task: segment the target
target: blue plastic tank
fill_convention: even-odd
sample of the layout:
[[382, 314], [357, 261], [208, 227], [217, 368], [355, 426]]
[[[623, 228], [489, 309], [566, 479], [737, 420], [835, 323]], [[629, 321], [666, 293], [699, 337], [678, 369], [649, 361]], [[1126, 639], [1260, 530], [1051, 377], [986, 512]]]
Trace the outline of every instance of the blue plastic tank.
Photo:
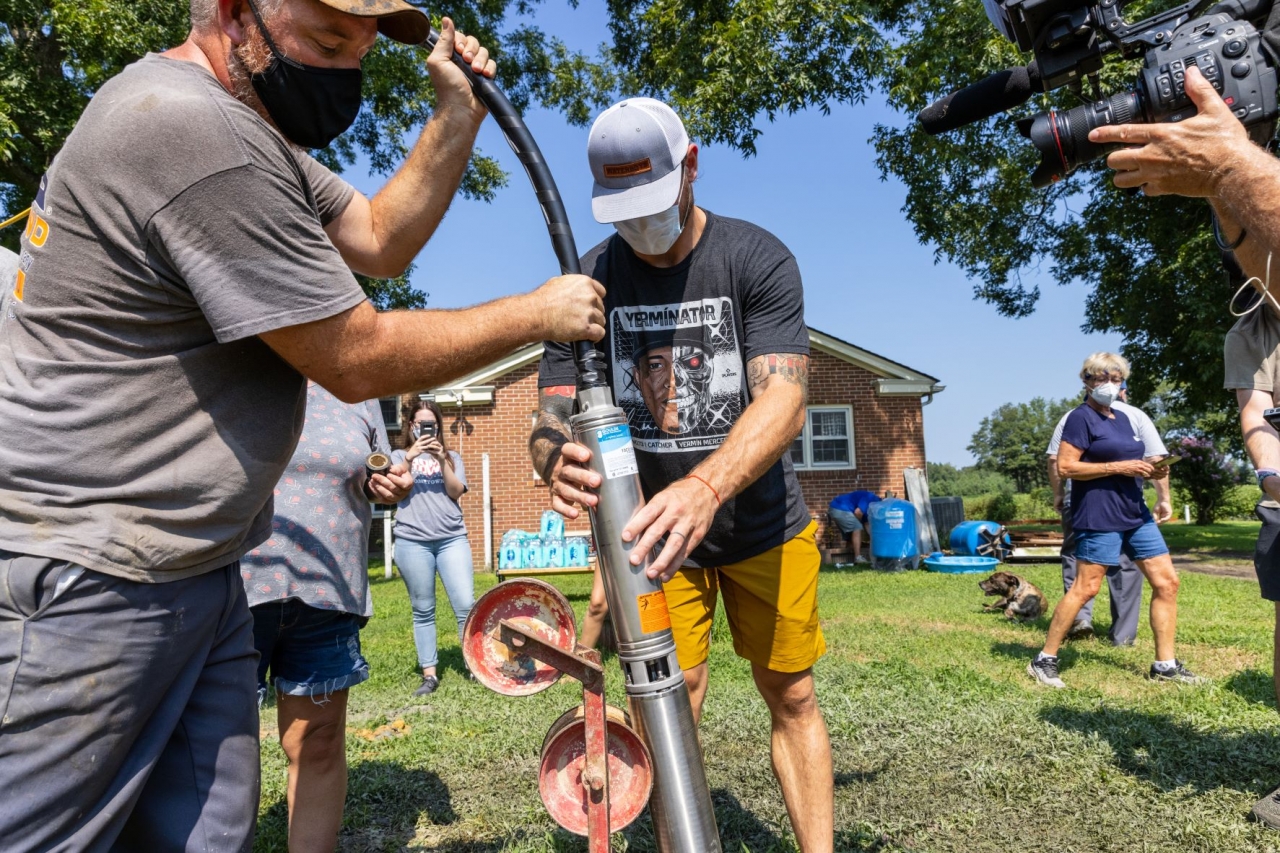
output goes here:
[[887, 498], [870, 505], [869, 509], [872, 561], [873, 567], [881, 570], [896, 571], [917, 567], [919, 562], [918, 529], [915, 507], [910, 503], [902, 499]]
[[[956, 526], [951, 532], [949, 546], [955, 556], [1000, 556], [995, 554], [980, 553], [989, 549], [990, 542], [1001, 533], [1002, 527], [999, 523], [991, 521], [967, 521]], [[1002, 537], [1002, 544], [1011, 549], [1011, 541], [1007, 534]]]

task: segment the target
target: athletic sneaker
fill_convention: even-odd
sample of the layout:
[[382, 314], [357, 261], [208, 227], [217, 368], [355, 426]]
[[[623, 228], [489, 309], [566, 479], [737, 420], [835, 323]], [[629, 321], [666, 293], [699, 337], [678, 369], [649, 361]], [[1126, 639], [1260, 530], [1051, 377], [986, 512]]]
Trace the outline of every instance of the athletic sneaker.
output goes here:
[[1180, 660], [1175, 660], [1175, 667], [1169, 670], [1161, 671], [1153, 663], [1150, 669], [1148, 677], [1153, 680], [1195, 685], [1207, 683], [1208, 679], [1197, 676], [1185, 667]]
[[439, 685], [439, 679], [434, 675], [427, 675], [422, 677], [421, 685], [414, 691], [413, 696], [418, 697], [426, 696], [433, 693]]
[[1062, 689], [1066, 686], [1059, 676], [1058, 661], [1057, 657], [1038, 657], [1028, 664], [1027, 673], [1043, 685], [1057, 689]]
[[1078, 640], [1091, 638], [1094, 633], [1093, 625], [1089, 622], [1081, 621], [1073, 624], [1065, 637], [1069, 640]]

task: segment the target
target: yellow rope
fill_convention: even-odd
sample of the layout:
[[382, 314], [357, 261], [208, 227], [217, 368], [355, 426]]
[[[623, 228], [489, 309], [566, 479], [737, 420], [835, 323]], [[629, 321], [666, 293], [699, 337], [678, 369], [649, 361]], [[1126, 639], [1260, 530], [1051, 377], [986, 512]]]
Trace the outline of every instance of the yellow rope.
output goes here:
[[30, 208], [22, 212], [0, 224], [0, 231], [18, 222], [27, 217], [30, 212]]

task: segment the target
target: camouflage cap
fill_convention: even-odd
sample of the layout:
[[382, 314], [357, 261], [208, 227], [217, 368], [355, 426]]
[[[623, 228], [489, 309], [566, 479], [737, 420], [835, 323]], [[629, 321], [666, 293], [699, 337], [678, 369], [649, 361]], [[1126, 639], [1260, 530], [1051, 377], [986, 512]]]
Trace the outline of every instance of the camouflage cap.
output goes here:
[[430, 20], [424, 12], [404, 0], [319, 0], [324, 4], [340, 11], [357, 16], [378, 18], [378, 31], [391, 39], [410, 45], [417, 45], [425, 41], [430, 30]]

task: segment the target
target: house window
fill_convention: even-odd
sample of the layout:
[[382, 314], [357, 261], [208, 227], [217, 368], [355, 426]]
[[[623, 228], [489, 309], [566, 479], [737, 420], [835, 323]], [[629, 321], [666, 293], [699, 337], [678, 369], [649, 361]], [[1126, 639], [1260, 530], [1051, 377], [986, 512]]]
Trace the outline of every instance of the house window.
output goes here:
[[400, 398], [395, 396], [390, 397], [384, 397], [379, 399], [380, 407], [386, 430], [390, 433], [398, 432], [401, 428], [400, 413]]
[[856, 468], [851, 406], [810, 406], [807, 411], [806, 422], [801, 434], [796, 438], [790, 450], [791, 458], [795, 469], [810, 470], [852, 469]]

